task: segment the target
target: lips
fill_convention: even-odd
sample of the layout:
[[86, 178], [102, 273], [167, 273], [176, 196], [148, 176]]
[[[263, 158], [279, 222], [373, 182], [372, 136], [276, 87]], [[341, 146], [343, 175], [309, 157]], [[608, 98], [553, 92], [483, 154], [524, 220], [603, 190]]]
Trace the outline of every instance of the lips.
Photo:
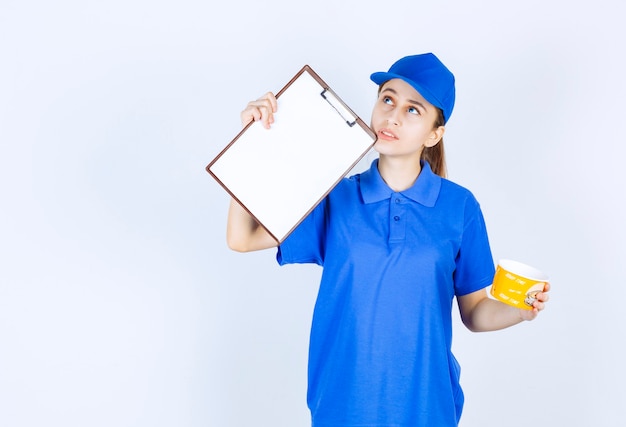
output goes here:
[[381, 139], [389, 141], [393, 141], [398, 139], [398, 137], [394, 133], [387, 129], [382, 129], [378, 131], [378, 138]]

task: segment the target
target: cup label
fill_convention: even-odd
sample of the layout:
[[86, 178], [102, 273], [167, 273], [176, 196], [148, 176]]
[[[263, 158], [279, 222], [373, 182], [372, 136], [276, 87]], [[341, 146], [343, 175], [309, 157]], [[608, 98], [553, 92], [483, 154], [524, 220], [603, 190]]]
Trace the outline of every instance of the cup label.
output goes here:
[[546, 281], [544, 280], [537, 280], [531, 279], [518, 275], [514, 272], [509, 271], [498, 265], [491, 289], [491, 294], [497, 299], [512, 306], [528, 310], [533, 310], [533, 304], [537, 299], [537, 294], [543, 291]]

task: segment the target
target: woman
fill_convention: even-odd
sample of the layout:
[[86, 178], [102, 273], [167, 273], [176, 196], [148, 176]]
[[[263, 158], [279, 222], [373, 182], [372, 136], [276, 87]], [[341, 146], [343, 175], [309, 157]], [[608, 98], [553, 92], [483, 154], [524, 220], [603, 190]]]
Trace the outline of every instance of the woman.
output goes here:
[[[429, 53], [404, 57], [392, 65], [388, 72], [373, 73], [370, 78], [379, 86], [378, 97], [372, 113], [371, 126], [378, 137], [374, 147], [379, 154], [369, 170], [341, 181], [331, 192], [278, 248], [278, 263], [317, 263], [324, 268], [314, 312], [310, 339], [308, 403], [314, 427], [398, 426], [458, 426], [464, 401], [459, 382], [459, 366], [451, 351], [452, 329], [452, 303], [455, 296], [463, 323], [472, 331], [490, 331], [505, 328], [536, 317], [548, 299], [549, 284], [538, 294], [532, 310], [514, 308], [487, 297], [486, 287], [490, 285], [495, 271], [480, 205], [468, 190], [445, 179], [445, 159], [442, 139], [455, 102], [454, 76], [435, 55]], [[238, 251], [257, 250], [277, 246], [275, 240], [232, 200], [228, 215], [227, 240], [231, 249]], [[241, 115], [243, 125], [254, 119], [269, 128], [278, 109], [274, 94], [269, 93], [249, 103]]]

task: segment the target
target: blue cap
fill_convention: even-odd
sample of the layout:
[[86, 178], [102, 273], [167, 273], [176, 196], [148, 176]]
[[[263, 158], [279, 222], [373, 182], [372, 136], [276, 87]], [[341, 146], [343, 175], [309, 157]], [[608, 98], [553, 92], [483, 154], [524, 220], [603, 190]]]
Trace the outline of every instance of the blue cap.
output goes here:
[[399, 60], [392, 65], [388, 72], [374, 72], [370, 77], [372, 81], [379, 85], [396, 78], [401, 79], [409, 84], [425, 98], [430, 103], [443, 111], [444, 123], [448, 120], [452, 112], [455, 101], [455, 81], [454, 76], [442, 62], [433, 53], [426, 53], [417, 55], [407, 56]]

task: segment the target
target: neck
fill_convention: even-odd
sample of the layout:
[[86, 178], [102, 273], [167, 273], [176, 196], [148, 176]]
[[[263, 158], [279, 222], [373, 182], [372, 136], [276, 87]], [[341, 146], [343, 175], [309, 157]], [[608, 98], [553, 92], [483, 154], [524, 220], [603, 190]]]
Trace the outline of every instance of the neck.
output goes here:
[[421, 171], [421, 167], [420, 162], [415, 160], [409, 161], [405, 159], [387, 157], [381, 154], [379, 157], [378, 168], [380, 174], [382, 178], [389, 187], [396, 192], [403, 191], [413, 186]]

